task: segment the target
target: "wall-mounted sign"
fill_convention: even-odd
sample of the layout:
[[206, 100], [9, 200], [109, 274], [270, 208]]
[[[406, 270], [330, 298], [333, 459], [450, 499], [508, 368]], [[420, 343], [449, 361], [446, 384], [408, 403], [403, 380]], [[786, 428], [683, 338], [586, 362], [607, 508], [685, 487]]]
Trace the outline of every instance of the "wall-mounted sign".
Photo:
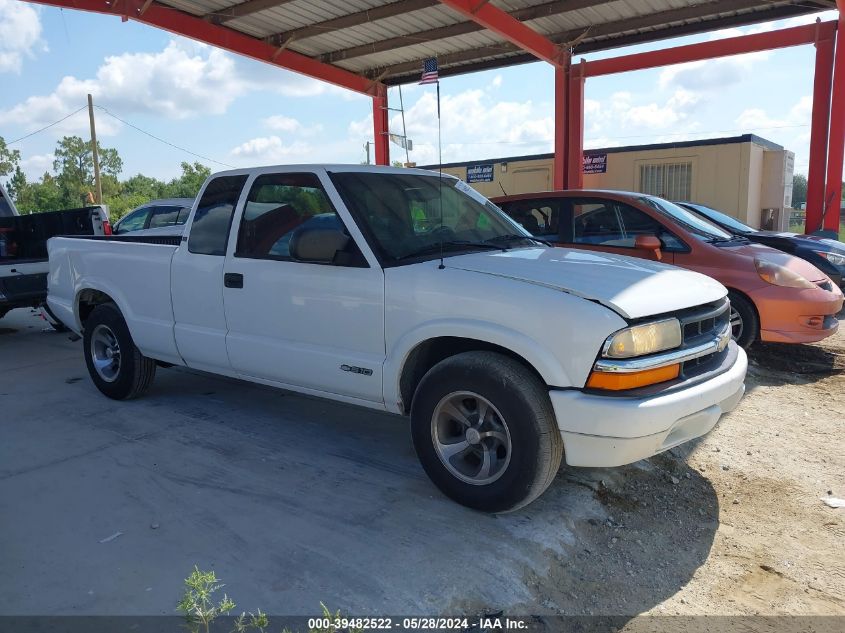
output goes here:
[[601, 154], [590, 154], [592, 155], [585, 154], [583, 157], [583, 174], [593, 174], [606, 173], [607, 169], [607, 153]]
[[471, 165], [467, 167], [467, 175], [466, 182], [470, 183], [479, 182], [492, 182], [494, 179], [494, 164], [485, 164], [483, 165]]

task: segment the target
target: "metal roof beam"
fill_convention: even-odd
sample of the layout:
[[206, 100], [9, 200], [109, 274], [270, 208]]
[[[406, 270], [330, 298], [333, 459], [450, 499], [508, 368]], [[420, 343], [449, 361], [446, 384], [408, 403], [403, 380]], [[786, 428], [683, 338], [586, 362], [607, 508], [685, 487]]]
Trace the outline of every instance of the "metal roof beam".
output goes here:
[[[457, 36], [484, 30], [485, 26], [473, 21], [467, 21], [423, 31], [389, 38], [366, 44], [323, 54], [319, 59], [327, 63], [360, 57]], [[565, 13], [613, 1], [614, 0], [604, 0], [597, 2], [593, 0], [557, 0], [509, 12], [511, 16], [522, 22]]]
[[526, 25], [506, 12], [492, 5], [486, 0], [439, 0], [443, 4], [451, 8], [487, 29], [497, 34], [516, 46], [532, 54], [539, 59], [557, 66], [564, 64], [564, 57], [562, 49], [544, 36]]
[[282, 50], [258, 39], [227, 27], [213, 24], [203, 18], [154, 2], [147, 7], [145, 0], [35, 0], [26, 0], [38, 4], [115, 15], [157, 27], [239, 54], [280, 67], [360, 93], [372, 96], [377, 93], [379, 83], [341, 68], [324, 63], [290, 50]]
[[[745, 10], [760, 6], [759, 0], [732, 0], [728, 2], [717, 0], [704, 3], [584, 28], [573, 29], [545, 36], [551, 40], [562, 45], [580, 39], [574, 48], [574, 52], [585, 53], [645, 42], [704, 32], [731, 26], [738, 26], [810, 12], [801, 5], [778, 5], [769, 10], [702, 21], [709, 17], [727, 12]], [[447, 69], [446, 65], [472, 60], [472, 56], [462, 55], [463, 51], [438, 57], [441, 76], [498, 67], [504, 65], [495, 60], [482, 61], [457, 68]], [[369, 69], [365, 74], [374, 76], [384, 72], [390, 84], [412, 81], [415, 77], [411, 73], [421, 66], [422, 60], [415, 60], [377, 69]], [[476, 58], [514, 52], [517, 48], [504, 43], [496, 47], [488, 47], [490, 52], [473, 56]], [[687, 21], [698, 20], [693, 23], [670, 26], [633, 34], [629, 32], [660, 25]], [[534, 61], [534, 56], [520, 55], [512, 58], [516, 64]], [[617, 36], [603, 41], [595, 38]]]
[[399, 0], [389, 4], [323, 21], [318, 23], [268, 36], [267, 41], [276, 44], [293, 39], [297, 40], [312, 37], [355, 26], [438, 5], [440, 0]]
[[295, 0], [248, 0], [245, 2], [239, 3], [226, 8], [211, 12], [203, 16], [205, 18], [216, 24], [222, 24], [264, 10], [281, 6], [289, 3]]
[[836, 22], [828, 21], [772, 31], [733, 37], [635, 54], [587, 62], [583, 62], [586, 77], [592, 77], [712, 59], [729, 56], [776, 49], [814, 43], [819, 32], [829, 36], [836, 30]]

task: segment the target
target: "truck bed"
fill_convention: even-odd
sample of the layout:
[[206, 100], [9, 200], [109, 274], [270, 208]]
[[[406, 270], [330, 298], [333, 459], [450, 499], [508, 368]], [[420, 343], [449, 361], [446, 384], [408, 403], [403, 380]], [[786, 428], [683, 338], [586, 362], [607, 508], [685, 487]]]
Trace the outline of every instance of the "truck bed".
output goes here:
[[179, 359], [173, 335], [174, 320], [171, 302], [171, 260], [181, 240], [179, 236], [106, 236], [55, 237], [48, 242], [50, 266], [49, 285], [49, 306], [58, 319], [77, 332], [81, 331], [79, 316], [74, 310], [79, 280], [85, 280], [86, 287], [106, 294], [116, 303], [130, 326], [135, 343], [144, 355], [167, 361]]

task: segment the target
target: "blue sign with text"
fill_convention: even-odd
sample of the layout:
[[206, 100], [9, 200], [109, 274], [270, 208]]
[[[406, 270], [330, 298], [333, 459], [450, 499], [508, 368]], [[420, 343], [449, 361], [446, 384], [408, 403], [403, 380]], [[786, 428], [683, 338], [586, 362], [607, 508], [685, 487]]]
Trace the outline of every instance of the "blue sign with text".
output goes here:
[[467, 175], [466, 182], [470, 183], [479, 182], [492, 182], [494, 179], [494, 164], [487, 164], [485, 165], [473, 165], [467, 167]]

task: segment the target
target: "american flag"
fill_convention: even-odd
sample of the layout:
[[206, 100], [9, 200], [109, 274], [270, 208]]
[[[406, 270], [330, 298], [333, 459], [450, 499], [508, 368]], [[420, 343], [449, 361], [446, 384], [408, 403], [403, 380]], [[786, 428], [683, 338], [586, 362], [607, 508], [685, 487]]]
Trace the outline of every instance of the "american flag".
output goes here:
[[423, 70], [419, 84], [419, 85], [437, 83], [439, 78], [438, 75], [438, 67], [436, 58], [427, 58], [423, 64]]

